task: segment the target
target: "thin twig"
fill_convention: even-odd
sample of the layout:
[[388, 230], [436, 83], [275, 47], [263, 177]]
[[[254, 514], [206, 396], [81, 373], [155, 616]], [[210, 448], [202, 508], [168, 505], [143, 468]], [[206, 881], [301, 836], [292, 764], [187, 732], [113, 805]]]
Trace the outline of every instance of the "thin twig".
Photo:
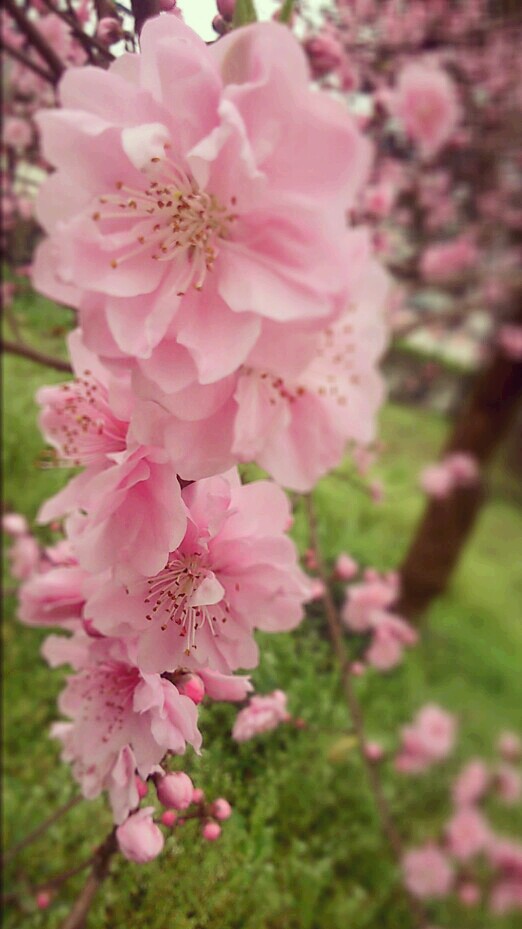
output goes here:
[[76, 795], [60, 807], [39, 825], [22, 839], [9, 848], [2, 857], [3, 864], [15, 857], [19, 852], [37, 839], [62, 816], [75, 806], [83, 799], [81, 795]]
[[20, 342], [15, 342], [3, 339], [0, 343], [2, 350], [31, 360], [35, 362], [55, 369], [63, 372], [72, 373], [72, 366], [67, 362], [54, 356], [49, 355]]
[[92, 864], [95, 856], [91, 855], [81, 863], [52, 876], [36, 885], [30, 885], [23, 891], [14, 891], [2, 895], [1, 900], [3, 904], [14, 903], [19, 903], [22, 894], [24, 898], [28, 895], [34, 896], [41, 891], [53, 889], [60, 886], [68, 880], [80, 873]]
[[15, 21], [30, 43], [48, 64], [56, 81], [58, 81], [65, 70], [65, 66], [50, 44], [47, 41], [34, 23], [28, 17], [22, 9], [16, 4], [15, 0], [4, 0], [4, 6], [8, 13]]
[[6, 53], [21, 63], [26, 67], [54, 86], [56, 82], [55, 77], [35, 62], [26, 54], [3, 39], [0, 46], [3, 47]]
[[114, 828], [95, 853], [92, 870], [75, 902], [71, 911], [60, 929], [81, 929], [85, 924], [86, 918], [95, 896], [99, 888], [109, 873], [110, 862], [117, 849], [116, 830]]
[[[353, 726], [359, 752], [367, 777], [369, 787], [373, 796], [383, 834], [387, 840], [394, 858], [400, 864], [403, 854], [402, 840], [395, 824], [384, 793], [378, 769], [368, 756], [366, 749], [366, 741], [362, 709], [355, 693], [348, 655], [345, 645], [340, 617], [331, 593], [328, 573], [325, 566], [319, 543], [315, 510], [311, 495], [306, 495], [305, 500], [310, 532], [310, 546], [315, 556], [318, 574], [324, 585], [323, 599], [328, 628], [334, 651], [339, 664], [342, 685]], [[427, 923], [423, 909], [418, 900], [403, 889], [417, 929], [426, 929]]]

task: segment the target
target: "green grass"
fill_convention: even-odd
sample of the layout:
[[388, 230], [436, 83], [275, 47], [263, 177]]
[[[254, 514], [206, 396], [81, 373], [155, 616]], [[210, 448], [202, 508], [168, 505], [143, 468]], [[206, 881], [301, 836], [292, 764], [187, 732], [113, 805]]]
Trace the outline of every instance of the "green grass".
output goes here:
[[[206, 748], [199, 759], [189, 753], [183, 763], [209, 797], [224, 795], [233, 803], [234, 813], [218, 843], [204, 845], [193, 822], [168, 841], [165, 853], [154, 864], [138, 867], [116, 858], [111, 876], [92, 908], [89, 925], [93, 929], [374, 929], [411, 929], [398, 891], [395, 868], [378, 833], [373, 804], [362, 779], [359, 761], [346, 735], [350, 728], [321, 618], [316, 609], [293, 635], [259, 636], [263, 658], [253, 680], [261, 693], [281, 686], [288, 692], [291, 711], [307, 720], [306, 730], [283, 729], [239, 747], [229, 739], [235, 708], [219, 704], [203, 709], [201, 723]], [[402, 781], [386, 770], [385, 789], [406, 841], [414, 842], [439, 828], [447, 811], [447, 787], [461, 760], [476, 752], [489, 756], [499, 728], [521, 728], [522, 686], [521, 571], [516, 557], [522, 533], [522, 512], [511, 498], [511, 484], [500, 463], [493, 468], [490, 497], [449, 591], [431, 610], [421, 644], [399, 670], [381, 680], [371, 673], [357, 683], [370, 735], [392, 750], [398, 729], [423, 701], [434, 700], [458, 713], [461, 737], [454, 759], [424, 777]], [[383, 410], [381, 435], [386, 449], [375, 472], [387, 488], [384, 502], [376, 507], [354, 486], [347, 463], [321, 483], [316, 492], [322, 543], [329, 559], [344, 548], [363, 563], [389, 569], [399, 564], [424, 505], [416, 484], [419, 468], [436, 456], [448, 427], [442, 417], [390, 405]], [[59, 763], [58, 748], [48, 735], [64, 673], [49, 671], [38, 654], [44, 633], [23, 627], [14, 620], [15, 600], [8, 596], [4, 637], [5, 671], [4, 696], [4, 824], [6, 845], [13, 844], [76, 791], [67, 767]], [[40, 384], [60, 380], [61, 376], [20, 358], [5, 358], [4, 467], [6, 503], [33, 519], [41, 500], [59, 487], [67, 475], [35, 467], [42, 445], [35, 426], [34, 392]], [[7, 868], [5, 890], [28, 888], [87, 856], [111, 825], [103, 800], [77, 806]], [[63, 333], [70, 315], [27, 292], [16, 306], [27, 339], [47, 351], [63, 352]], [[38, 912], [29, 893], [6, 914], [5, 929], [58, 929], [82, 883], [82, 876], [67, 882], [48, 911]], [[432, 907], [432, 923], [454, 929], [516, 929], [516, 919], [493, 920], [480, 911], [461, 911], [452, 903]], [[521, 812], [497, 808], [490, 812], [500, 828], [513, 834], [522, 824]], [[301, 550], [308, 544], [303, 514], [298, 508], [293, 532]]]

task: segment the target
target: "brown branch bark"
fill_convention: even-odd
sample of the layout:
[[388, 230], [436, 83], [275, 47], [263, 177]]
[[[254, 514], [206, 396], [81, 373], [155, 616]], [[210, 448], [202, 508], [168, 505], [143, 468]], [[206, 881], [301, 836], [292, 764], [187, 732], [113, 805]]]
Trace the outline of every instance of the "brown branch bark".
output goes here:
[[94, 857], [92, 870], [83, 887], [61, 929], [83, 929], [89, 910], [98, 891], [108, 874], [112, 857], [117, 850], [116, 830], [114, 828], [98, 849]]
[[1, 41], [0, 46], [3, 47], [6, 53], [21, 63], [26, 67], [54, 86], [56, 82], [56, 78], [42, 67], [33, 61], [30, 57], [20, 50], [10, 45], [10, 43], [4, 40]]
[[2, 857], [2, 864], [8, 862], [27, 846], [38, 839], [44, 833], [60, 818], [75, 806], [83, 799], [80, 795], [76, 795], [60, 807], [52, 814], [22, 839], [9, 848]]
[[[397, 609], [410, 620], [418, 618], [436, 597], [443, 593], [456, 566], [463, 548], [474, 526], [484, 498], [481, 482], [471, 487], [457, 489], [445, 500], [430, 499], [401, 569], [401, 596]], [[499, 350], [491, 362], [477, 378], [469, 398], [456, 422], [443, 454], [462, 452], [471, 454], [483, 468], [487, 465], [511, 425], [522, 397], [522, 363], [509, 358]]]
[[15, 21], [30, 43], [48, 64], [57, 82], [65, 70], [65, 66], [50, 44], [46, 40], [37, 27], [26, 15], [22, 8], [18, 6], [14, 0], [4, 0], [4, 6], [8, 13]]
[[[373, 797], [383, 835], [387, 841], [394, 859], [399, 865], [403, 854], [402, 840], [396, 826], [384, 793], [378, 767], [369, 759], [366, 749], [366, 740], [362, 708], [355, 693], [348, 655], [345, 644], [340, 617], [332, 596], [329, 579], [320, 548], [315, 510], [312, 498], [309, 494], [305, 497], [310, 534], [310, 546], [314, 553], [318, 572], [324, 586], [323, 598], [329, 634], [339, 666], [342, 686], [357, 742], [357, 746], [366, 775], [369, 788]], [[419, 929], [426, 929], [427, 921], [421, 904], [403, 888], [410, 910], [414, 925]]]
[[39, 351], [23, 343], [3, 339], [0, 344], [3, 351], [29, 359], [37, 363], [63, 372], [72, 373], [72, 368], [70, 364], [63, 360]]

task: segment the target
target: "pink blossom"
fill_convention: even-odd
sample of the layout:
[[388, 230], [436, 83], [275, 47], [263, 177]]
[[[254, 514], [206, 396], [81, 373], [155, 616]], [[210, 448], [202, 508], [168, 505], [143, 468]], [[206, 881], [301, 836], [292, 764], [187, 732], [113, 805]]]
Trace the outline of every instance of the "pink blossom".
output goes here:
[[387, 612], [383, 611], [374, 613], [372, 619], [373, 635], [371, 643], [365, 654], [365, 660], [372, 666], [381, 671], [386, 671], [392, 669], [402, 660], [404, 647], [414, 645], [417, 641], [417, 635], [411, 626], [400, 617]]
[[176, 679], [176, 685], [180, 693], [188, 697], [196, 704], [201, 703], [205, 695], [205, 688], [203, 680], [198, 675], [192, 674], [184, 674]]
[[522, 745], [519, 736], [515, 733], [506, 731], [500, 734], [497, 745], [498, 750], [503, 758], [507, 761], [516, 761], [520, 758], [522, 751]]
[[505, 763], [498, 766], [494, 773], [494, 785], [496, 793], [503, 802], [510, 805], [516, 803], [520, 798], [522, 790], [522, 781], [519, 772], [510, 764]]
[[458, 895], [460, 902], [467, 906], [475, 906], [480, 902], [481, 894], [480, 887], [476, 884], [468, 881], [460, 886], [458, 890]]
[[478, 248], [465, 236], [463, 235], [450, 241], [435, 244], [428, 247], [422, 255], [421, 264], [421, 272], [428, 280], [436, 282], [447, 280], [472, 269], [477, 265], [479, 257]]
[[335, 567], [335, 573], [341, 580], [348, 581], [354, 578], [358, 572], [359, 568], [358, 564], [351, 556], [344, 552], [341, 552], [336, 560]]
[[471, 805], [475, 803], [483, 797], [488, 789], [490, 782], [490, 773], [488, 768], [484, 762], [480, 759], [473, 759], [465, 765], [459, 774], [454, 784], [452, 793], [454, 802], [458, 807]]
[[26, 518], [20, 514], [16, 513], [7, 513], [2, 516], [2, 529], [9, 535], [15, 537], [29, 534], [29, 528]]
[[82, 617], [85, 600], [84, 591], [84, 584], [88, 574], [76, 565], [69, 565], [61, 567], [55, 567], [42, 573], [34, 574], [25, 581], [20, 590], [20, 598], [19, 619], [27, 625], [78, 627]]
[[423, 469], [420, 476], [420, 485], [422, 489], [427, 495], [436, 499], [446, 499], [452, 491], [455, 485], [455, 478], [453, 473], [446, 463], [442, 462], [440, 464], [430, 465]]
[[158, 778], [156, 783], [158, 799], [164, 806], [178, 810], [183, 810], [188, 808], [192, 802], [193, 796], [194, 786], [190, 778], [183, 772], [174, 772]]
[[236, 4], [236, 0], [217, 0], [217, 8], [219, 13], [223, 18], [226, 22], [231, 22], [233, 18]]
[[456, 482], [457, 486], [471, 486], [478, 480], [479, 474], [479, 468], [477, 460], [470, 453], [456, 452], [446, 457], [446, 462]]
[[405, 885], [411, 893], [422, 899], [429, 898], [441, 898], [446, 896], [451, 890], [454, 875], [452, 867], [447, 858], [437, 846], [429, 843], [424, 846], [410, 851], [405, 854], [402, 865]]
[[195, 788], [193, 792], [193, 802], [197, 804], [199, 804], [203, 802], [204, 798], [204, 791], [200, 788]]
[[147, 795], [148, 791], [148, 786], [146, 782], [141, 779], [137, 774], [135, 780], [138, 795], [141, 800]]
[[452, 855], [460, 861], [465, 861], [483, 851], [486, 847], [490, 838], [490, 829], [482, 814], [473, 808], [468, 806], [458, 809], [446, 827], [446, 833], [448, 844], [448, 848]]
[[434, 704], [427, 704], [419, 710], [412, 724], [401, 729], [401, 749], [395, 760], [395, 766], [398, 771], [415, 774], [424, 771], [434, 763], [444, 760], [450, 753], [454, 745], [456, 733], [456, 722], [453, 716]]
[[212, 803], [211, 810], [213, 816], [217, 819], [221, 821], [227, 820], [232, 814], [232, 807], [226, 799], [222, 798], [218, 798]]
[[280, 690], [276, 690], [272, 694], [264, 695], [256, 695], [251, 698], [249, 704], [238, 713], [233, 727], [232, 736], [238, 742], [246, 741], [262, 733], [273, 730], [290, 718], [287, 709], [287, 698], [285, 693]]
[[145, 675], [139, 671], [132, 656], [136, 650], [135, 643], [112, 639], [84, 637], [80, 635], [71, 640], [53, 636], [46, 642], [45, 655], [52, 663], [73, 662], [77, 672], [69, 677], [66, 686], [59, 699], [59, 709], [72, 721], [54, 724], [52, 732], [63, 744], [63, 760], [72, 763], [73, 774], [86, 798], [93, 798], [103, 790], [108, 791], [116, 823], [122, 823], [139, 800], [135, 777], [136, 770], [142, 779], [160, 770], [159, 765], [166, 752], [183, 753], [187, 742], [198, 751], [202, 741], [197, 726], [197, 711], [192, 701], [179, 693], [174, 685], [158, 675]]
[[[79, 305], [82, 324], [96, 317], [91, 333], [97, 353], [147, 358], [166, 335], [186, 348], [209, 382], [243, 363], [267, 321], [276, 327], [302, 323], [318, 331], [337, 313], [346, 285], [346, 263], [343, 242], [345, 215], [367, 173], [371, 151], [342, 104], [330, 99], [320, 99], [309, 88], [306, 57], [286, 26], [265, 22], [235, 30], [213, 45], [208, 46], [176, 16], [148, 19], [140, 35], [141, 55], [123, 54], [108, 69], [67, 70], [59, 88], [63, 109], [38, 115], [45, 158], [58, 169], [39, 194], [38, 216], [50, 236], [39, 249], [34, 266], [35, 285], [49, 296]], [[220, 370], [207, 370], [210, 353]]]
[[172, 828], [175, 824], [177, 819], [177, 815], [175, 811], [171, 810], [167, 810], [161, 814], [161, 823], [167, 827]]
[[311, 581], [310, 598], [311, 600], [315, 600], [322, 599], [325, 593], [325, 584], [320, 578], [316, 578]]
[[357, 585], [352, 585], [348, 590], [342, 614], [343, 621], [348, 628], [355, 632], [363, 632], [371, 630], [377, 616], [377, 622], [380, 614], [392, 605], [397, 595], [395, 587], [389, 583], [386, 578], [377, 576], [376, 578]]
[[500, 329], [498, 335], [498, 344], [507, 356], [514, 361], [518, 361], [522, 360], [522, 326], [513, 324], [504, 324]]
[[304, 43], [304, 48], [309, 60], [313, 78], [320, 78], [332, 71], [335, 70], [342, 64], [344, 56], [342, 46], [333, 32], [323, 30], [322, 32], [308, 38]]
[[205, 688], [206, 695], [212, 699], [221, 701], [240, 702], [246, 699], [248, 695], [253, 689], [249, 676], [223, 674], [208, 668], [204, 669], [199, 668], [198, 675], [202, 680]]
[[111, 17], [104, 17], [99, 20], [96, 32], [96, 36], [99, 41], [109, 46], [123, 38], [123, 32], [121, 24], [118, 19]]
[[289, 509], [287, 497], [277, 486], [263, 481], [241, 486], [235, 471], [226, 475], [195, 482], [183, 490], [182, 495], [189, 517], [187, 531], [178, 548], [172, 550], [159, 571], [148, 578], [126, 578], [124, 585], [110, 579], [102, 586], [93, 584], [93, 595], [88, 598], [85, 614], [100, 632], [121, 635], [139, 635], [138, 662], [143, 671], [159, 673], [184, 668], [201, 674], [208, 694], [212, 682], [205, 673], [206, 667], [225, 675], [240, 667], [253, 667], [257, 662], [257, 648], [252, 635], [254, 628], [275, 632], [294, 628], [302, 618], [304, 600], [309, 597], [310, 584], [298, 567], [295, 546], [284, 534]]
[[427, 160], [435, 156], [438, 152], [450, 139], [458, 123], [460, 112], [455, 85], [445, 71], [416, 62], [404, 67], [399, 76], [396, 96], [393, 105], [394, 111], [401, 121], [407, 135], [417, 144], [422, 158]]
[[139, 863], [144, 863], [154, 860], [162, 851], [164, 844], [164, 839], [160, 830], [153, 820], [154, 808], [150, 806], [139, 810], [128, 817], [124, 823], [117, 828], [116, 836], [120, 850], [128, 860]]
[[499, 880], [493, 887], [489, 903], [491, 911], [497, 915], [503, 915], [514, 910], [522, 910], [522, 879]]
[[[376, 367], [385, 344], [384, 307], [389, 278], [371, 258], [369, 236], [360, 230], [345, 235], [345, 251], [352, 278], [339, 320], [319, 333], [268, 323], [239, 372], [216, 383], [192, 384], [193, 372], [175, 342], [166, 339], [146, 363], [141, 361], [142, 374], [132, 382], [143, 397], [133, 415], [133, 431], [140, 442], [165, 447], [180, 476], [187, 479], [200, 478], [230, 467], [234, 462], [255, 460], [280, 484], [301, 492], [309, 491], [321, 476], [340, 462], [349, 439], [363, 445], [373, 440], [376, 413], [383, 399], [383, 380]], [[179, 358], [181, 375], [189, 379], [172, 384], [172, 359]], [[200, 363], [207, 365], [211, 353], [205, 352]]]
[[381, 761], [384, 755], [384, 751], [382, 747], [379, 743], [375, 742], [368, 742], [365, 746], [365, 754], [368, 759], [373, 762], [377, 762]]
[[27, 580], [38, 567], [40, 562], [41, 555], [40, 548], [36, 540], [32, 535], [15, 535], [13, 543], [10, 548], [8, 554], [10, 565], [10, 570], [13, 577], [19, 580]]
[[3, 141], [6, 146], [19, 150], [27, 149], [33, 140], [33, 131], [30, 123], [25, 119], [17, 117], [8, 117], [5, 121], [3, 127]]
[[204, 824], [202, 831], [203, 838], [208, 841], [215, 841], [220, 837], [221, 833], [221, 828], [218, 823], [213, 822], [209, 822]]
[[40, 891], [36, 896], [36, 904], [38, 909], [43, 910], [47, 909], [50, 905], [52, 901], [51, 894], [47, 891]]

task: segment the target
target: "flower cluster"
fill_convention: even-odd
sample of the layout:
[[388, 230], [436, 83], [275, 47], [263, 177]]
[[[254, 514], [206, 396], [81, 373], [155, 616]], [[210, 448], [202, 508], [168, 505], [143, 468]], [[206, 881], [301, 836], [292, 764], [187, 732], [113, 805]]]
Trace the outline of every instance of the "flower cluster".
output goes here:
[[[430, 840], [423, 845], [408, 851], [404, 856], [402, 865], [404, 882], [411, 893], [420, 898], [442, 898], [453, 892], [465, 907], [474, 907], [485, 902], [493, 915], [502, 915], [522, 908], [522, 846], [496, 832], [483, 810], [485, 802], [516, 803], [521, 793], [521, 777], [514, 764], [520, 760], [520, 741], [515, 734], [507, 732], [500, 737], [497, 748], [500, 758], [492, 765], [479, 758], [471, 759], [459, 772], [452, 786], [453, 809], [438, 842]], [[438, 735], [433, 744], [437, 750], [443, 745]], [[409, 738], [409, 730], [405, 730], [403, 741]], [[398, 763], [398, 770], [409, 770]], [[440, 753], [435, 760], [442, 759]]]
[[[417, 641], [417, 634], [408, 622], [390, 609], [399, 597], [399, 577], [393, 572], [381, 575], [373, 569], [366, 569], [361, 582], [348, 587], [342, 614], [343, 623], [353, 633], [363, 635], [368, 643], [364, 656], [365, 662], [380, 671], [390, 670], [401, 662], [405, 648], [413, 646]], [[336, 570], [339, 575], [345, 574], [352, 566], [344, 560], [337, 564]]]
[[[201, 746], [197, 706], [204, 698], [243, 701], [252, 688], [248, 677], [234, 673], [257, 665], [256, 629], [274, 633], [296, 627], [314, 590], [286, 533], [292, 521], [285, 491], [268, 479], [242, 485], [236, 465], [255, 460], [281, 485], [304, 492], [341, 459], [348, 440], [361, 446], [371, 442], [383, 387], [376, 365], [385, 343], [383, 313], [388, 279], [373, 258], [369, 233], [347, 226], [347, 217], [368, 174], [371, 148], [342, 104], [311, 91], [306, 56], [287, 28], [272, 22], [234, 30], [212, 46], [207, 46], [176, 15], [148, 19], [140, 36], [141, 53], [123, 53], [108, 69], [68, 68], [59, 86], [61, 107], [38, 115], [44, 158], [56, 169], [39, 190], [36, 213], [47, 234], [37, 249], [32, 278], [40, 292], [77, 309], [79, 326], [67, 340], [75, 379], [39, 390], [40, 427], [50, 447], [49, 464], [81, 470], [40, 509], [39, 522], [64, 525], [58, 551], [23, 568], [19, 618], [28, 625], [59, 626], [68, 636], [50, 635], [42, 649], [49, 664], [73, 667], [58, 704], [64, 719], [52, 728], [86, 798], [108, 792], [122, 852], [134, 861], [150, 861], [164, 846], [160, 825], [169, 827], [194, 798], [185, 772], [167, 773], [166, 758]], [[285, 695], [277, 691], [269, 697], [254, 697], [238, 716], [233, 735], [239, 741], [288, 719]], [[214, 840], [231, 809], [224, 800], [199, 808], [205, 839]], [[158, 826], [151, 806], [140, 806], [150, 782], [155, 782], [159, 801], [168, 807]], [[107, 45], [117, 35], [102, 19], [97, 37]]]

